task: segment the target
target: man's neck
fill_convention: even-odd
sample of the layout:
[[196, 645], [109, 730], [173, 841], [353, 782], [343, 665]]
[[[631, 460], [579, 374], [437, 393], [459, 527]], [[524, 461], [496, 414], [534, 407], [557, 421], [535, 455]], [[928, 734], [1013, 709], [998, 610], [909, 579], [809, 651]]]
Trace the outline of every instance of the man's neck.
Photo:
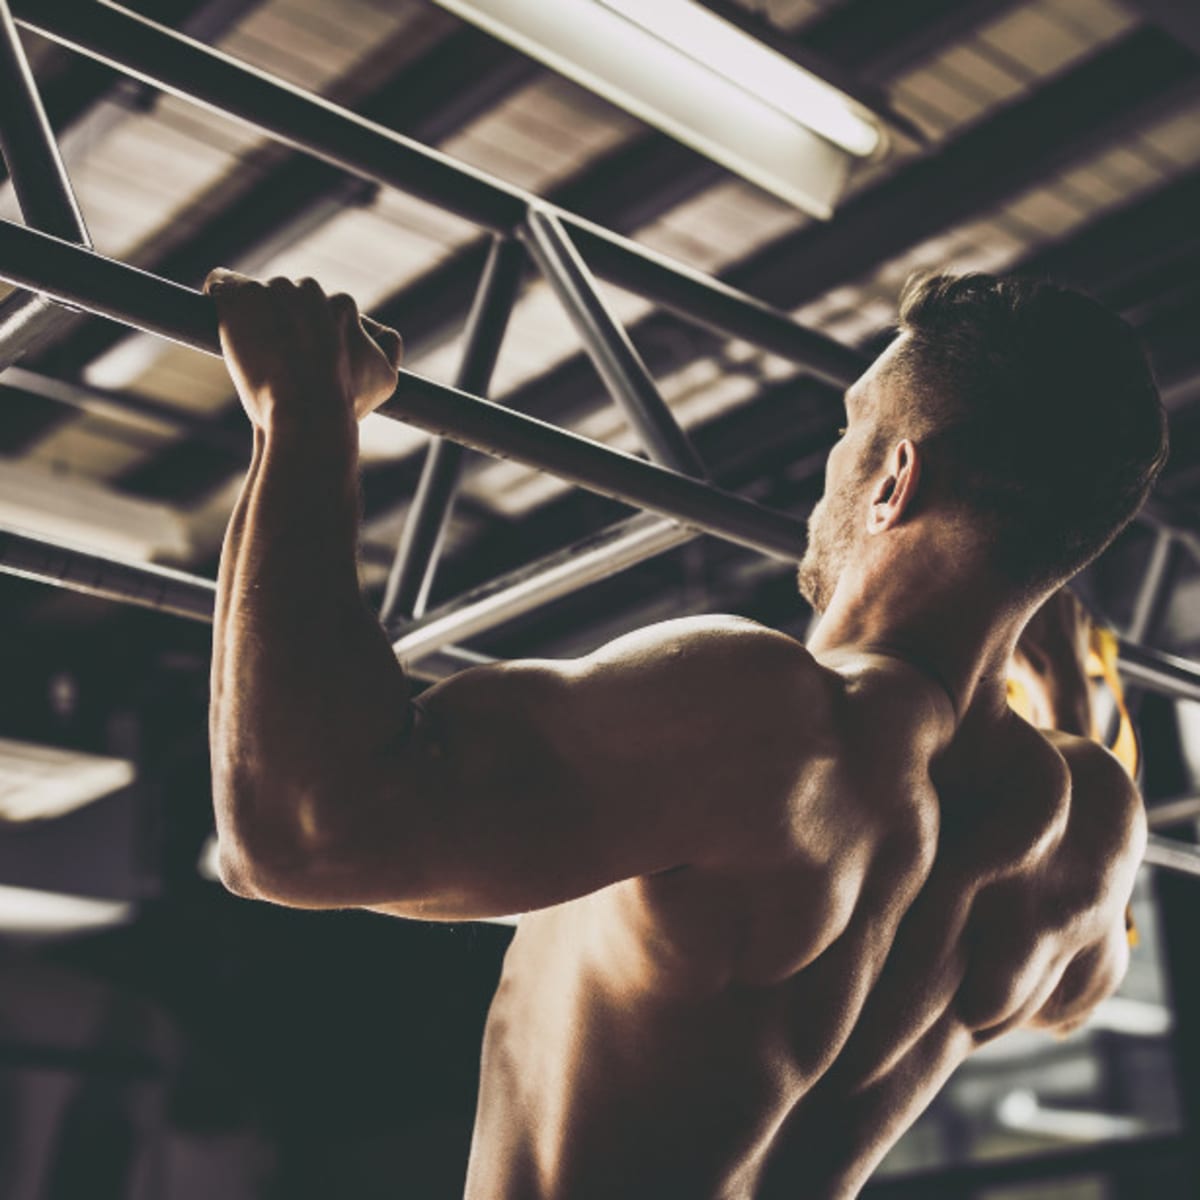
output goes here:
[[1007, 667], [1027, 615], [997, 603], [995, 590], [928, 569], [920, 572], [890, 563], [887, 569], [847, 570], [840, 579], [830, 603], [808, 639], [808, 649], [817, 656], [856, 651], [890, 656], [905, 661], [945, 691], [960, 723], [969, 713], [982, 718], [997, 717], [1005, 711]]

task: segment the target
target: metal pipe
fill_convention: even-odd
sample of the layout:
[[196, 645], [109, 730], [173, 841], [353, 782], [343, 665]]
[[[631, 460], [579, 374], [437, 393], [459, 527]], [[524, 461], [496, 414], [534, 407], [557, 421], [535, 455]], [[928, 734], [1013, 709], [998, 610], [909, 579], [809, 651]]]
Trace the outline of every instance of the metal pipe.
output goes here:
[[[378, 411], [382, 414], [494, 456], [508, 458], [632, 506], [671, 517], [694, 528], [789, 562], [797, 559], [805, 542], [805, 524], [794, 518], [493, 403], [403, 371], [396, 393]], [[198, 292], [10, 222], [0, 221], [0, 278], [218, 356], [219, 350], [215, 310], [210, 300]]]
[[[239, 120], [265, 134], [359, 176], [417, 195], [495, 232], [507, 233], [517, 228], [536, 197], [320, 98], [280, 81], [106, 0], [80, 5], [71, 0], [12, 0], [18, 23], [163, 90]], [[689, 320], [745, 340], [795, 362], [839, 386], [846, 386], [862, 372], [862, 356], [831, 339], [803, 328], [783, 312], [602, 227], [559, 209], [553, 209], [598, 273]]]
[[215, 581], [159, 566], [90, 552], [82, 548], [0, 525], [0, 571], [30, 580], [195, 620], [212, 622], [216, 589]]
[[[213, 580], [153, 564], [115, 558], [0, 525], [0, 572], [51, 586], [209, 624], [214, 620], [216, 584]], [[489, 656], [459, 647], [445, 646], [407, 668], [408, 674], [419, 680], [434, 682], [469, 667], [496, 661]]]
[[1157, 692], [1178, 698], [1200, 700], [1200, 665], [1178, 657], [1144, 647], [1123, 638], [1119, 641], [1119, 664], [1122, 674], [1129, 680]]
[[36, 291], [57, 302], [99, 314], [210, 354], [220, 354], [215, 308], [201, 293], [32, 229], [0, 219], [0, 279]]
[[680, 472], [700, 478], [709, 478], [704, 463], [671, 412], [626, 331], [614, 317], [596, 287], [595, 280], [564, 227], [554, 213], [536, 205], [530, 209], [521, 232], [535, 262], [569, 316], [591, 360], [613, 399], [619, 404], [651, 459]]
[[490, 581], [447, 603], [405, 629], [392, 646], [401, 662], [415, 661], [434, 651], [496, 627], [516, 617], [688, 541], [697, 535], [671, 520], [643, 515], [609, 527], [590, 537]]
[[930, 1197], [967, 1195], [979, 1190], [1023, 1183], [1101, 1174], [1138, 1167], [1154, 1170], [1161, 1168], [1164, 1162], [1181, 1159], [1187, 1148], [1184, 1138], [1178, 1132], [1109, 1141], [1026, 1156], [991, 1157], [931, 1170], [880, 1176], [869, 1182], [860, 1194], [866, 1200], [926, 1200]]
[[1200, 876], [1200, 846], [1177, 841], [1158, 835], [1150, 834], [1148, 838], [1144, 860], [1147, 864], [1178, 873]]
[[[386, 627], [398, 617], [419, 617], [424, 613], [462, 470], [466, 450], [455, 442], [434, 438], [427, 451], [422, 474], [408, 512], [388, 579], [380, 612], [380, 620]], [[488, 390], [496, 361], [513, 308], [526, 256], [518, 241], [498, 237], [492, 243], [466, 327], [465, 346], [455, 383], [460, 390], [484, 396]]]
[[182, 435], [235, 456], [248, 456], [251, 442], [249, 431], [228, 428], [215, 419], [198, 415], [170, 404], [131, 393], [112, 392], [58, 379], [18, 366], [11, 366], [4, 373], [0, 386], [11, 387], [111, 422], [165, 436]]
[[[31, 227], [89, 247], [91, 242], [7, 1], [0, 0], [0, 147], [23, 219]], [[43, 297], [26, 292], [8, 296], [0, 310], [0, 371], [21, 357], [34, 342], [63, 323], [64, 312]]]
[[0, 145], [18, 203], [25, 221], [31, 226], [58, 237], [90, 246], [91, 242], [63, 163], [7, 2], [0, 0]]
[[0, 372], [4, 372], [44, 336], [61, 327], [64, 317], [64, 307], [40, 295], [22, 289], [7, 296], [0, 304]]
[[1190, 821], [1200, 820], [1200, 795], [1191, 795], [1163, 801], [1147, 806], [1146, 813], [1150, 830], [1160, 829]]
[[652, 301], [682, 318], [721, 335], [739, 339], [804, 367], [810, 374], [835, 387], [846, 388], [859, 377], [870, 363], [864, 355], [828, 336], [802, 326], [791, 315], [728, 284], [620, 236], [595, 223], [561, 210], [555, 210], [595, 273], [615, 285]]

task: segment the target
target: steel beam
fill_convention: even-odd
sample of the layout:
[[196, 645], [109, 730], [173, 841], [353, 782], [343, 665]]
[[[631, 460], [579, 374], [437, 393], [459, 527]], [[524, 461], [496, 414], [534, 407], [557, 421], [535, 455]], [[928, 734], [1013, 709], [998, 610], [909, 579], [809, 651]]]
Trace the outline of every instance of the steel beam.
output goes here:
[[1103, 1174], [1118, 1167], [1125, 1168], [1142, 1164], [1148, 1169], [1160, 1167], [1165, 1160], [1181, 1161], [1185, 1148], [1184, 1140], [1178, 1133], [1105, 1142], [1030, 1156], [995, 1157], [934, 1170], [880, 1177], [868, 1183], [861, 1193], [864, 1200], [926, 1200], [930, 1197], [960, 1194], [968, 1188], [1000, 1188], [1007, 1185]]
[[497, 627], [517, 617], [693, 539], [696, 533], [668, 519], [642, 515], [609, 527], [599, 533], [474, 588], [403, 628], [391, 630], [400, 635], [393, 647], [402, 662], [417, 661], [431, 653]]
[[[0, 0], [0, 147], [23, 218], [29, 226], [88, 247], [91, 242], [7, 2]], [[13, 362], [62, 318], [43, 297], [27, 291], [6, 297], [0, 317], [0, 371]]]
[[531, 209], [520, 232], [540, 270], [572, 322], [598, 372], [652, 459], [685, 474], [707, 479], [708, 472], [692, 444], [675, 419], [628, 336], [599, 293], [593, 276], [555, 213], [536, 206]]
[[23, 217], [29, 225], [60, 238], [90, 246], [90, 238], [59, 153], [58, 148], [6, 0], [0, 0], [0, 146]]
[[[92, 106], [106, 97], [119, 96], [135, 85], [123, 78], [114, 86], [107, 71], [95, 63], [81, 62], [68, 76], [68, 86], [53, 89], [43, 106], [40, 90], [35, 93], [42, 126], [58, 159], [50, 115], [64, 128], [67, 139], [96, 137], [114, 117], [101, 109], [99, 120], [89, 122], [87, 118], [98, 111]], [[70, 312], [38, 295], [18, 291], [0, 303], [0, 371], [62, 328], [70, 320]], [[184, 6], [183, 29], [192, 36], [210, 38], [218, 36], [257, 0], [211, 0]], [[0, 101], [0, 115], [13, 112], [25, 125], [25, 137], [29, 137], [31, 111], [19, 93], [20, 78], [8, 53], [0, 68], [0, 83], [6, 94]], [[88, 245], [87, 239], [75, 237], [68, 224], [57, 230], [30, 219], [26, 212], [27, 223]], [[63, 175], [60, 162], [52, 174], [40, 173], [42, 182], [33, 186], [54, 187], [53, 175]]]
[[[795, 561], [804, 545], [805, 527], [801, 521], [564, 430], [404, 371], [396, 392], [378, 411], [435, 435], [449, 437], [469, 447], [551, 473], [574, 484], [784, 560]], [[0, 278], [214, 355], [220, 354], [214, 306], [200, 293], [9, 222], [0, 222]]]
[[1149, 834], [1144, 860], [1147, 864], [1178, 873], [1200, 876], [1200, 847], [1160, 835]]
[[[215, 262], [252, 274], [279, 248], [292, 244], [347, 207], [368, 202], [378, 187], [298, 152], [288, 156], [188, 234], [138, 265], [188, 285], [199, 285]], [[540, 68], [474, 28], [464, 28], [452, 34], [366, 96], [354, 101], [354, 110], [424, 143], [437, 144], [498, 104], [537, 75]], [[58, 342], [39, 362], [39, 368], [72, 377], [127, 335], [105, 322], [89, 322]], [[468, 291], [455, 312], [456, 318], [466, 311], [471, 299]], [[406, 344], [412, 348], [413, 338], [405, 327]], [[478, 276], [478, 265], [470, 280], [472, 287]]]
[[177, 406], [133, 393], [111, 392], [77, 383], [66, 382], [17, 366], [6, 368], [0, 383], [0, 388], [11, 388], [131, 429], [151, 431], [162, 436], [188, 436], [198, 444], [218, 449], [243, 462], [247, 459], [251, 448], [251, 439], [248, 430], [239, 431], [228, 428], [215, 419], [199, 415]]
[[[106, 0], [80, 6], [69, 0], [17, 0], [13, 10], [21, 24], [158, 88], [235, 119], [265, 135], [353, 174], [418, 196], [494, 232], [507, 233], [518, 228], [535, 197], [323, 99], [285, 83]], [[626, 280], [631, 273], [641, 281], [634, 291], [734, 337], [745, 337], [820, 374], [848, 381], [827, 339], [820, 339], [771, 307], [682, 266], [596, 224], [557, 211], [572, 236], [604, 251], [589, 260], [602, 276], [616, 266]]]
[[1141, 646], [1126, 639], [1121, 639], [1119, 645], [1119, 661], [1122, 674], [1129, 680], [1149, 690], [1183, 699], [1200, 700], [1200, 671], [1192, 661]]
[[860, 0], [854, 4], [837, 4], [827, 8], [801, 29], [796, 39], [822, 59], [832, 61], [867, 84], [888, 79], [937, 54], [946, 45], [964, 38], [973, 29], [1013, 8], [1024, 0], [908, 0], [900, 5], [893, 0]]
[[789, 310], [887, 261], [900, 252], [983, 211], [994, 209], [1055, 171], [1083, 160], [1143, 123], [1195, 99], [1200, 90], [1196, 58], [1155, 29], [1139, 29], [1096, 54], [1092, 58], [949, 142], [941, 151], [848, 202], [830, 227], [808, 227], [768, 245], [728, 276], [731, 282]]
[[[204, 623], [213, 622], [217, 584], [213, 580], [153, 564], [118, 559], [0, 525], [0, 572], [62, 589]], [[454, 647], [445, 647], [406, 667], [412, 677], [430, 683], [469, 667], [494, 661], [487, 656]]]
[[1150, 830], [1163, 829], [1189, 821], [1194, 822], [1200, 819], [1200, 795], [1191, 795], [1157, 802], [1147, 806], [1147, 819]]
[[[386, 627], [398, 617], [419, 617], [424, 613], [442, 542], [451, 513], [466, 451], [459, 444], [437, 437], [429, 444], [421, 477], [407, 515], [393, 564], [389, 573], [380, 610], [380, 620]], [[473, 308], [468, 318], [464, 350], [455, 383], [458, 389], [478, 395], [486, 394], [519, 286], [525, 257], [519, 241], [496, 237], [484, 267]]]
[[[1080, 160], [1136, 124], [1200, 92], [1196, 60], [1154, 29], [1132, 33], [1078, 67], [976, 125], [947, 144], [938, 154], [920, 161], [851, 200], [840, 209], [836, 221], [781, 236], [723, 274], [723, 279], [739, 291], [765, 297], [783, 309], [792, 309], [853, 280], [933, 234], [978, 215], [1058, 169]], [[516, 409], [567, 424], [604, 400], [583, 355], [577, 355], [517, 389], [508, 399]], [[680, 326], [670, 315], [654, 312], [629, 330], [639, 345], [679, 343]], [[618, 277], [619, 264], [604, 262], [604, 248], [577, 236], [576, 241], [596, 272], [623, 287], [632, 283]], [[676, 354], [673, 368], [719, 349], [720, 340], [697, 333], [687, 352]], [[846, 364], [846, 383], [861, 371], [861, 356]]]

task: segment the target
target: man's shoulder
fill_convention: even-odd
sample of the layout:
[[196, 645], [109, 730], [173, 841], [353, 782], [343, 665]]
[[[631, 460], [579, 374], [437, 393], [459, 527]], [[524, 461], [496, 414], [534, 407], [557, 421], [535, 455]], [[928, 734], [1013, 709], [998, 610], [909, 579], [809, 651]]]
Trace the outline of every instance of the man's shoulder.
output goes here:
[[616, 661], [629, 665], [640, 665], [675, 687], [704, 687], [707, 701], [714, 702], [722, 698], [735, 705], [749, 703], [755, 696], [772, 703], [791, 697], [829, 685], [834, 676], [822, 667], [800, 641], [782, 632], [745, 617], [729, 614], [712, 613], [670, 619], [644, 626], [606, 644], [580, 662], [584, 669], [601, 670]]
[[1118, 758], [1095, 740], [1054, 731], [1043, 731], [1047, 742], [1061, 756], [1069, 773], [1070, 785], [1070, 841], [1110, 854], [1118, 861], [1141, 856], [1144, 844], [1146, 823], [1144, 805], [1139, 789]]
[[1095, 740], [1051, 730], [1041, 731], [1047, 742], [1060, 755], [1069, 771], [1073, 800], [1086, 801], [1110, 819], [1118, 817], [1135, 824], [1144, 813], [1142, 797], [1136, 784], [1122, 763], [1111, 751]]

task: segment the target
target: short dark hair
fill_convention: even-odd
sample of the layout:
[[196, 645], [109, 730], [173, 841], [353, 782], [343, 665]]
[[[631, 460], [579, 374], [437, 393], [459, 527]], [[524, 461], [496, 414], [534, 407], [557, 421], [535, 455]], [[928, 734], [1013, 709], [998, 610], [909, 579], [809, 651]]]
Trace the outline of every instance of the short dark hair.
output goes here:
[[998, 569], [1022, 591], [1034, 593], [1067, 580], [1105, 549], [1139, 510], [1168, 455], [1167, 417], [1138, 335], [1126, 322], [1090, 297], [1045, 280], [973, 274], [917, 275], [907, 281], [900, 301], [896, 366], [917, 395], [926, 419], [914, 439], [926, 452], [933, 489], [981, 521]]

